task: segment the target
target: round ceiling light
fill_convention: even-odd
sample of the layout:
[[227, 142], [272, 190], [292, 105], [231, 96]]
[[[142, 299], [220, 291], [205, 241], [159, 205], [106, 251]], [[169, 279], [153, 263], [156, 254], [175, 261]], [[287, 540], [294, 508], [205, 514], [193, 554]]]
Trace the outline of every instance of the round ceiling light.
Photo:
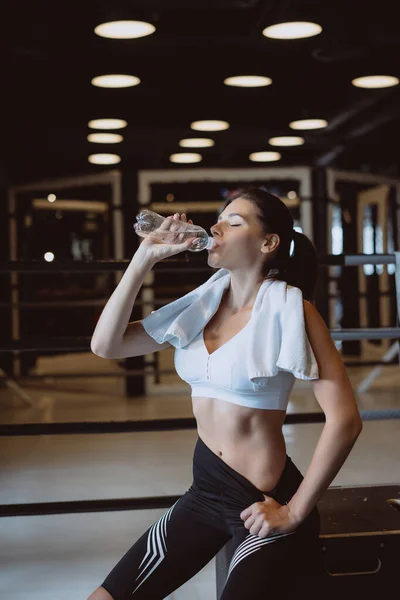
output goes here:
[[279, 137], [274, 137], [270, 138], [268, 142], [270, 145], [277, 146], [294, 146], [303, 145], [304, 143], [304, 138], [295, 136], [281, 136]]
[[215, 145], [215, 144], [214, 140], [207, 138], [187, 138], [179, 141], [179, 145], [182, 147], [191, 148], [198, 148], [211, 147]]
[[376, 75], [372, 76], [365, 76], [356, 78], [352, 80], [352, 84], [356, 87], [371, 89], [375, 89], [384, 88], [395, 86], [399, 84], [399, 80], [397, 77], [386, 75]]
[[267, 86], [272, 84], [272, 80], [268, 77], [255, 75], [244, 75], [242, 76], [237, 76], [229, 77], [224, 80], [224, 84], [229, 86], [246, 87], [260, 87]]
[[249, 157], [250, 160], [256, 162], [271, 162], [275, 161], [280, 160], [281, 156], [281, 154], [277, 152], [274, 152], [264, 151], [262, 152], [255, 152], [250, 154]]
[[110, 133], [92, 133], [87, 136], [87, 139], [89, 142], [96, 143], [110, 144], [119, 143], [123, 141], [123, 136], [118, 134]]
[[104, 165], [116, 164], [120, 162], [122, 158], [118, 155], [114, 154], [93, 154], [88, 157], [88, 161], [93, 164]]
[[127, 121], [120, 119], [98, 119], [89, 121], [88, 127], [94, 129], [119, 129], [123, 128], [127, 126]]
[[151, 24], [147, 22], [128, 20], [122, 20], [120, 21], [115, 21], [103, 23], [95, 27], [94, 31], [98, 36], [114, 39], [133, 39], [143, 37], [150, 35], [155, 32], [155, 27]]
[[298, 130], [307, 130], [323, 128], [328, 125], [327, 121], [323, 119], [305, 119], [301, 120], [294, 121], [289, 124], [290, 128]]
[[190, 126], [192, 129], [202, 131], [216, 131], [225, 130], [229, 128], [229, 123], [225, 121], [217, 120], [202, 120], [196, 121], [191, 123]]
[[95, 77], [91, 81], [92, 85], [97, 87], [108, 88], [123, 88], [135, 86], [139, 85], [141, 81], [138, 77], [130, 75], [113, 74], [111, 75], [104, 75]]
[[171, 155], [170, 155], [169, 159], [171, 162], [178, 163], [196, 163], [201, 161], [202, 160], [202, 156], [200, 154], [196, 153], [176, 153]]
[[298, 39], [310, 37], [317, 35], [322, 31], [322, 27], [319, 24], [311, 22], [295, 21], [297, 22], [286, 22], [273, 25], [264, 29], [262, 33], [265, 37], [276, 39]]

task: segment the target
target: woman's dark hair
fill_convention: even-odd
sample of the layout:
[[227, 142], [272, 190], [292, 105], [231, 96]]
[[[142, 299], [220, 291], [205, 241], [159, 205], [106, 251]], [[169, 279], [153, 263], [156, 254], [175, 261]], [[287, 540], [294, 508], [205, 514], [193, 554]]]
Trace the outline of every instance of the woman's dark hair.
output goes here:
[[[301, 289], [304, 299], [314, 302], [319, 263], [317, 251], [311, 240], [305, 235], [293, 229], [294, 220], [287, 206], [276, 196], [260, 188], [250, 187], [236, 191], [223, 205], [221, 212], [235, 199], [242, 198], [251, 201], [257, 208], [257, 216], [265, 233], [275, 233], [279, 235], [280, 241], [278, 248], [271, 259], [266, 260], [263, 266], [263, 274], [265, 280], [271, 278], [285, 281], [290, 285]], [[290, 253], [292, 239], [294, 248], [292, 255]], [[269, 272], [272, 268], [274, 270], [273, 274]]]

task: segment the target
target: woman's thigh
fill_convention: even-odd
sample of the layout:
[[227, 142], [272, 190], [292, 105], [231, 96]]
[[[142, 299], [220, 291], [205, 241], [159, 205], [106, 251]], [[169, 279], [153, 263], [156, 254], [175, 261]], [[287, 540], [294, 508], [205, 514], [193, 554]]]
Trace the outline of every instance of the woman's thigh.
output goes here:
[[111, 595], [116, 600], [134, 599], [161, 600], [178, 588], [203, 568], [227, 542], [230, 536], [204, 520], [199, 520], [194, 512], [185, 507], [185, 497], [182, 498], [145, 532], [122, 558], [106, 578], [102, 585]]
[[247, 598], [267, 597], [266, 594], [277, 592], [280, 600], [292, 599], [294, 591], [299, 581], [304, 581], [304, 576], [308, 573], [314, 573], [316, 565], [320, 559], [321, 550], [318, 538], [313, 531], [297, 530], [291, 533], [263, 538], [249, 533], [245, 527], [236, 530], [232, 542], [232, 555], [227, 578], [222, 595], [220, 600], [236, 600]]

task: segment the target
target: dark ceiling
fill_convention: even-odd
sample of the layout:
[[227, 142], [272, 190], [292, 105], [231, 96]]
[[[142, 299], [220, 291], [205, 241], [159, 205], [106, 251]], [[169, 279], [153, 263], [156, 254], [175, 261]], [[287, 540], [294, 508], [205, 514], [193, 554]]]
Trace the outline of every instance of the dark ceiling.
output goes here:
[[[371, 74], [388, 74], [400, 77], [400, 34], [395, 1], [382, 0], [369, 6], [364, 0], [87, 0], [66, 2], [25, 0], [3, 8], [2, 45], [5, 59], [3, 98], [5, 105], [2, 130], [3, 162], [2, 169], [9, 184], [49, 177], [97, 172], [109, 167], [90, 165], [88, 155], [98, 152], [116, 152], [122, 156], [121, 168], [135, 171], [139, 168], [188, 168], [169, 163], [169, 154], [180, 151], [178, 143], [181, 138], [204, 136], [215, 139], [215, 147], [199, 150], [203, 157], [200, 167], [253, 167], [261, 164], [249, 162], [248, 153], [263, 150], [280, 150], [283, 158], [276, 165], [320, 165], [400, 175], [398, 140], [400, 133], [400, 86], [381, 90], [357, 89], [350, 83], [354, 77]], [[156, 32], [147, 37], [130, 40], [112, 40], [97, 36], [93, 29], [102, 22], [122, 19], [145, 20], [156, 25]], [[270, 24], [293, 20], [312, 20], [324, 28], [318, 36], [301, 40], [272, 40], [262, 36], [262, 30]], [[125, 118], [129, 126], [119, 131], [124, 137], [122, 144], [108, 145], [87, 142], [88, 120], [107, 117]], [[94, 76], [110, 73], [125, 73], [141, 77], [140, 86], [123, 89], [101, 89], [90, 84]], [[224, 86], [225, 77], [242, 74], [268, 75], [274, 82], [268, 87], [248, 89]], [[311, 117], [326, 118], [330, 125], [323, 130], [295, 133], [289, 127], [289, 121]], [[230, 122], [230, 130], [201, 134], [190, 129], [190, 122], [200, 119], [222, 119]], [[267, 146], [271, 136], [292, 134], [305, 136], [306, 143], [301, 147], [277, 149]]]

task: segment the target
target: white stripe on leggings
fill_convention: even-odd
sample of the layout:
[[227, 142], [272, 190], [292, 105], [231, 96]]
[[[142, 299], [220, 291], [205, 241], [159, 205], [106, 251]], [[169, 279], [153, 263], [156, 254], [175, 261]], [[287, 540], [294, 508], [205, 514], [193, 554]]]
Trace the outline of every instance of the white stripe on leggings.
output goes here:
[[157, 561], [151, 569], [133, 591], [132, 596], [136, 591], [153, 572], [163, 560], [167, 551], [166, 541], [167, 533], [167, 521], [170, 520], [172, 511], [179, 500], [149, 529], [147, 544], [147, 551], [145, 556], [139, 566], [139, 570], [143, 566], [135, 581], [139, 579], [150, 566], [155, 559], [159, 559]]
[[288, 533], [280, 534], [267, 538], [261, 538], [257, 536], [249, 533], [245, 540], [239, 545], [234, 554], [231, 560], [230, 566], [227, 578], [228, 579], [231, 573], [235, 566], [245, 558], [251, 554], [259, 550], [263, 546], [271, 543], [285, 536], [291, 535], [296, 532], [294, 531]]

